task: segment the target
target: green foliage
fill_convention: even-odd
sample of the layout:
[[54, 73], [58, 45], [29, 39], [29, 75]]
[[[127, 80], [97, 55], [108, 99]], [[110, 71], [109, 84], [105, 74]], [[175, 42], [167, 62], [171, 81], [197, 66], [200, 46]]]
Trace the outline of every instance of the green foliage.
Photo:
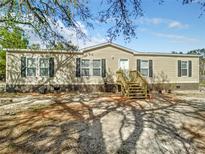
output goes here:
[[3, 48], [15, 48], [22, 49], [27, 48], [28, 44], [28, 40], [24, 34], [23, 30], [22, 29], [18, 27], [15, 27], [11, 28], [13, 27], [8, 28], [6, 27], [2, 27], [4, 28], [0, 28], [0, 44], [2, 47]]
[[83, 21], [88, 26], [90, 15], [90, 13], [87, 7], [87, 2], [74, 0], [48, 0], [44, 1], [40, 0], [34, 1], [26, 0], [8, 0], [4, 1], [0, 0], [0, 13], [2, 16], [0, 19], [0, 23], [8, 24], [14, 24], [18, 26], [19, 24], [28, 26], [38, 34], [40, 38], [44, 39], [44, 41], [52, 41], [56, 39], [61, 39], [61, 41], [65, 41], [60, 34], [56, 31], [56, 27], [59, 27], [58, 20], [62, 23], [67, 27], [72, 27], [74, 31], [78, 31], [79, 35], [83, 36], [85, 34], [81, 30], [80, 26], [76, 21], [80, 19], [82, 23]]
[[59, 42], [55, 42], [51, 44], [46, 47], [53, 50], [64, 50], [73, 51], [77, 51], [78, 49], [78, 47], [74, 45], [70, 42], [66, 43], [66, 44]]
[[200, 58], [200, 63], [199, 61], [200, 65], [199, 63], [200, 67], [199, 65], [200, 69], [200, 80], [201, 82], [205, 82], [205, 48], [201, 49], [198, 49], [192, 50], [186, 53], [188, 54], [192, 54], [199, 55], [203, 56]]
[[[22, 49], [27, 48], [28, 44], [28, 40], [24, 34], [23, 30], [21, 28], [17, 27], [2, 27], [4, 28], [0, 28], [0, 44], [1, 48], [17, 48]], [[6, 51], [4, 50], [0, 50], [0, 79], [4, 79], [5, 78], [6, 68]]]
[[183, 54], [183, 52], [172, 51], [171, 53], [174, 54]]
[[40, 45], [41, 44], [31, 44], [29, 47], [29, 49], [32, 49], [37, 50], [41, 48]]
[[[79, 22], [82, 23], [88, 27], [93, 27], [94, 24], [96, 24], [96, 20], [100, 21], [103, 24], [107, 24], [107, 35], [111, 40], [121, 35], [124, 36], [124, 39], [129, 40], [136, 37], [136, 32], [137, 26], [135, 20], [143, 15], [144, 11], [142, 6], [143, 4], [143, 0], [101, 0], [98, 4], [96, 0], [95, 7], [99, 9], [93, 13], [91, 4], [90, 6], [90, 1], [86, 0], [0, 0], [0, 13], [2, 17], [0, 19], [0, 23], [13, 23], [17, 25], [21, 24], [30, 26], [36, 33], [46, 41], [51, 40], [62, 39], [62, 34], [59, 34], [56, 30], [56, 26], [58, 26], [58, 22], [63, 23], [66, 28], [71, 28], [78, 33], [79, 37], [86, 35], [82, 30], [80, 26]], [[201, 6], [203, 11], [205, 8], [205, 2], [194, 0], [175, 0], [183, 4], [192, 4]], [[170, 0], [155, 0], [155, 2], [161, 4]], [[112, 23], [109, 22], [112, 21]]]
[[6, 72], [5, 73], [6, 69], [5, 71], [6, 63], [6, 52], [4, 51], [0, 51], [0, 80], [4, 78], [5, 78], [5, 74]]
[[205, 48], [201, 49], [198, 49], [192, 50], [186, 53], [188, 54], [192, 54], [201, 55], [205, 57]]

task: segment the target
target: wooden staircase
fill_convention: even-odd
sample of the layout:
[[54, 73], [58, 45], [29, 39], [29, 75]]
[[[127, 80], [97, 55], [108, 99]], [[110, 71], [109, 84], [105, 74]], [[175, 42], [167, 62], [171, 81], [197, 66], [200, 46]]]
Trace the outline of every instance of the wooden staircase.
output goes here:
[[128, 83], [128, 97], [134, 99], [145, 99], [146, 98], [145, 95], [144, 89], [141, 87], [140, 86], [138, 83]]
[[121, 90], [122, 94], [126, 96], [131, 99], [143, 99], [147, 98], [147, 88], [148, 84], [146, 80], [142, 76], [139, 72], [135, 71], [131, 71], [129, 72], [129, 76], [126, 76], [124, 72], [122, 70], [118, 70], [120, 71], [117, 71], [117, 84], [121, 86]]

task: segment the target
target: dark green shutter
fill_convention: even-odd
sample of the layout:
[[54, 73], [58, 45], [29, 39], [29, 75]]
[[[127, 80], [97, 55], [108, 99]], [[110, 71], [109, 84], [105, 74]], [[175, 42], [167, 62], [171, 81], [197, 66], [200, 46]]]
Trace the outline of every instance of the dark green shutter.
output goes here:
[[80, 58], [76, 58], [76, 77], [80, 77], [81, 75], [80, 69], [81, 65], [81, 59]]
[[50, 58], [49, 61], [49, 77], [54, 77], [54, 58]]
[[106, 77], [106, 59], [102, 59], [102, 77]]
[[149, 60], [149, 77], [153, 77], [153, 61], [151, 60]]
[[178, 77], [181, 77], [181, 60], [178, 60]]
[[137, 71], [139, 71], [140, 73], [141, 67], [141, 60], [139, 59], [137, 59]]
[[21, 57], [21, 77], [26, 77], [26, 57]]
[[192, 77], [192, 61], [187, 62], [190, 64], [188, 64], [189, 68], [189, 77]]

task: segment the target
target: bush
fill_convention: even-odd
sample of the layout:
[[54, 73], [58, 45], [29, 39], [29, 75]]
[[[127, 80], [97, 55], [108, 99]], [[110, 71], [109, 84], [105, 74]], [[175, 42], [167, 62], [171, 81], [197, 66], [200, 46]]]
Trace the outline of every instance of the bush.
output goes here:
[[158, 91], [159, 93], [163, 93], [163, 91], [168, 92], [166, 93], [171, 93], [172, 91], [175, 87], [175, 83], [169, 83], [168, 76], [163, 72], [160, 73], [156, 76], [154, 76], [151, 82], [153, 83], [151, 84], [152, 86], [151, 88], [154, 90]]

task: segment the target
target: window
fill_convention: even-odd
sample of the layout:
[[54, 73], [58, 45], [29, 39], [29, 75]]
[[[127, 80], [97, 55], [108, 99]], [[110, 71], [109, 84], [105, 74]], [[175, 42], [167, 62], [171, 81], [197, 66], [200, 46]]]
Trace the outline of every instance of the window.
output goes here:
[[36, 59], [34, 58], [27, 58], [27, 76], [36, 76]]
[[90, 75], [95, 76], [101, 76], [102, 72], [101, 63], [101, 59], [95, 59], [91, 60], [87, 59], [82, 59], [81, 62], [81, 75], [84, 76], [92, 76]]
[[90, 60], [88, 59], [82, 59], [81, 62], [81, 75], [84, 76], [89, 76], [90, 74]]
[[40, 65], [40, 76], [49, 76], [49, 59], [47, 58], [40, 58], [40, 63], [39, 61]]
[[183, 76], [187, 76], [188, 74], [188, 62], [186, 61], [181, 61], [181, 75]]
[[93, 76], [101, 76], [101, 60], [98, 60], [94, 59], [93, 62]]
[[120, 59], [119, 64], [119, 68], [123, 70], [129, 70], [129, 63], [128, 59]]
[[141, 64], [140, 67], [141, 65], [140, 71], [143, 76], [148, 76], [149, 74], [149, 61], [147, 60], [141, 60]]
[[127, 77], [129, 73], [129, 60], [127, 59], [120, 59], [119, 62], [119, 67], [122, 71], [123, 69], [123, 71]]

